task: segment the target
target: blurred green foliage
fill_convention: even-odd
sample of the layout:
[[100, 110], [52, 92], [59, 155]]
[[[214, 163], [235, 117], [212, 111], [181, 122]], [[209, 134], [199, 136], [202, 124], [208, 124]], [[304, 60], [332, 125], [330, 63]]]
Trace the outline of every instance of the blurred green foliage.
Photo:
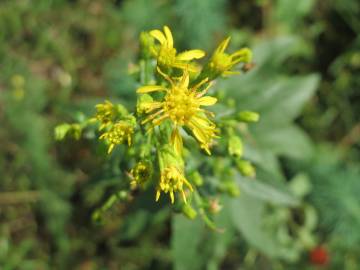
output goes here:
[[[0, 7], [0, 269], [8, 269], [223, 269], [314, 269], [308, 253], [316, 245], [324, 245], [329, 253], [328, 269], [359, 270], [359, 211], [360, 123], [360, 4], [357, 0], [307, 1], [276, 0], [246, 1], [204, 0], [200, 1], [138, 0], [113, 1], [87, 0], [2, 0]], [[229, 79], [217, 85], [218, 92], [228, 100], [228, 107], [218, 109], [225, 114], [235, 108], [254, 110], [261, 113], [261, 122], [242, 132], [247, 136], [244, 152], [246, 157], [257, 165], [257, 181], [248, 180], [241, 176], [237, 178], [241, 193], [237, 199], [218, 198], [223, 208], [214, 218], [222, 232], [212, 232], [198, 219], [191, 221], [162, 205], [153, 202], [153, 193], [134, 195], [130, 202], [119, 202], [103, 213], [101, 224], [93, 224], [91, 215], [121, 188], [121, 179], [114, 175], [126, 175], [121, 169], [125, 160], [107, 160], [102, 154], [106, 147], [92, 144], [91, 134], [87, 134], [77, 143], [69, 139], [59, 145], [53, 138], [54, 125], [64, 122], [81, 121], [84, 117], [80, 111], [88, 115], [93, 113], [95, 104], [107, 98], [130, 105], [136, 83], [129, 74], [138, 53], [137, 41], [140, 31], [158, 28], [164, 24], [170, 25], [182, 48], [196, 47], [213, 49], [222, 38], [230, 33], [233, 47], [250, 46], [254, 51], [255, 67], [242, 77]], [[220, 170], [228, 165], [223, 159], [213, 163]]]

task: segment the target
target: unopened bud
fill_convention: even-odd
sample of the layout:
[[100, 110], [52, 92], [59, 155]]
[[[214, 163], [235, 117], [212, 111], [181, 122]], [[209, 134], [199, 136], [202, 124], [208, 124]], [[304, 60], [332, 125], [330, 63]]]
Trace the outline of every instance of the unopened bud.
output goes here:
[[66, 136], [70, 136], [75, 139], [77, 140], [80, 139], [81, 135], [81, 128], [79, 124], [71, 124], [63, 123], [65, 124], [61, 124], [55, 127], [54, 135], [56, 140], [63, 140]]
[[141, 94], [143, 95], [139, 95], [137, 105], [137, 113], [140, 115], [145, 113], [152, 107], [150, 107], [153, 102], [153, 98], [150, 95], [146, 94]]
[[243, 154], [243, 146], [242, 141], [240, 137], [235, 135], [233, 135], [229, 137], [228, 146], [228, 150], [229, 154], [234, 156], [241, 157]]
[[222, 206], [219, 202], [219, 199], [217, 198], [215, 199], [211, 199], [209, 202], [209, 212], [213, 214], [216, 214], [220, 212], [222, 208]]
[[240, 111], [238, 115], [238, 120], [245, 122], [251, 123], [252, 122], [258, 122], [260, 117], [258, 113], [250, 111]]
[[202, 177], [198, 171], [194, 171], [189, 177], [193, 183], [197, 186], [202, 186], [204, 182], [203, 178]]
[[140, 35], [140, 50], [142, 58], [146, 59], [151, 58], [152, 54], [152, 52], [155, 46], [154, 43], [154, 38], [147, 32], [142, 32]]
[[226, 191], [230, 196], [234, 197], [238, 197], [240, 195], [240, 191], [239, 187], [234, 183], [236, 182], [230, 181], [225, 184]]
[[240, 159], [236, 161], [236, 163], [237, 167], [241, 174], [248, 177], [255, 177], [256, 173], [254, 166], [249, 162], [250, 161]]
[[196, 210], [193, 208], [188, 204], [184, 204], [182, 208], [182, 211], [184, 215], [190, 219], [192, 219], [192, 220], [196, 218], [197, 214]]

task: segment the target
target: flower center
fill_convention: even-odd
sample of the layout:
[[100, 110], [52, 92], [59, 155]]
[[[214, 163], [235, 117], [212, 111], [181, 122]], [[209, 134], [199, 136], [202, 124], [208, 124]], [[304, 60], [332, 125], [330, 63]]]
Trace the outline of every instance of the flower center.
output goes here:
[[108, 141], [112, 144], [121, 144], [125, 141], [128, 140], [128, 143], [131, 137], [130, 137], [133, 132], [133, 128], [128, 124], [126, 122], [120, 121], [120, 122], [115, 124], [113, 128], [107, 133], [107, 137]]
[[164, 46], [163, 45], [160, 49], [159, 55], [158, 57], [158, 61], [161, 66], [170, 66], [175, 62], [176, 56], [176, 50], [175, 48], [171, 48]]
[[165, 104], [164, 109], [168, 114], [171, 120], [177, 125], [182, 125], [186, 124], [197, 111], [199, 105], [193, 93], [191, 93], [186, 89], [175, 87], [166, 95], [165, 100]]
[[183, 181], [181, 177], [178, 172], [174, 168], [170, 167], [164, 170], [160, 184], [160, 188], [166, 193], [170, 191], [173, 191], [182, 190], [183, 186]]
[[221, 72], [222, 72], [226, 71], [230, 66], [231, 68], [232, 61], [231, 56], [225, 53], [216, 53], [211, 60], [211, 67]]

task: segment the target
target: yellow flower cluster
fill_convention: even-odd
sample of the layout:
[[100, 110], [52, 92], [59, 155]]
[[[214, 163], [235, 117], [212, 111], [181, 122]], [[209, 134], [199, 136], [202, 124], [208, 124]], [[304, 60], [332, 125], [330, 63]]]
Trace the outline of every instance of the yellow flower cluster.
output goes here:
[[174, 192], [181, 192], [183, 200], [186, 204], [186, 196], [183, 187], [185, 184], [191, 192], [193, 190], [191, 185], [184, 176], [182, 171], [180, 171], [177, 167], [173, 166], [170, 166], [165, 168], [161, 172], [160, 180], [156, 193], [156, 201], [158, 201], [160, 197], [161, 193], [161, 191], [165, 193], [169, 193], [171, 203], [174, 203], [175, 199], [174, 194]]
[[[230, 70], [238, 63], [247, 63], [251, 61], [251, 51], [246, 48], [231, 54], [224, 53], [230, 39], [226, 39], [220, 44], [201, 71], [191, 61], [206, 56], [202, 50], [190, 50], [178, 54], [174, 44], [173, 36], [169, 27], [164, 26], [163, 31], [155, 30], [142, 34], [143, 46], [157, 59], [157, 71], [163, 79], [158, 84], [141, 86], [137, 89], [137, 93], [142, 95], [139, 100], [137, 109], [139, 114], [146, 116], [140, 123], [148, 125], [149, 131], [165, 123], [171, 123], [171, 130], [170, 143], [175, 154], [182, 159], [183, 151], [183, 143], [182, 130], [191, 134], [198, 142], [200, 146], [207, 154], [211, 154], [210, 149], [219, 132], [212, 118], [215, 114], [203, 108], [216, 104], [217, 98], [207, 95], [212, 80], [221, 75], [228, 75], [236, 73]], [[156, 200], [158, 200], [161, 192], [168, 193], [173, 204], [175, 192], [180, 192], [185, 202], [186, 197], [183, 189], [185, 185], [192, 192], [192, 185], [185, 179], [183, 167], [175, 163], [168, 166], [161, 166], [160, 179], [156, 194]], [[189, 72], [195, 72], [195, 79], [191, 81]], [[151, 37], [158, 41], [158, 46], [151, 42]], [[180, 72], [181, 77], [177, 77]]]
[[155, 92], [165, 92], [165, 95], [162, 101], [156, 101], [148, 102], [146, 112], [150, 114], [143, 122], [144, 123], [151, 122], [155, 126], [159, 125], [167, 119], [171, 120], [174, 126], [171, 140], [174, 145], [177, 152], [181, 155], [183, 146], [182, 139], [179, 132], [179, 127], [188, 127], [199, 142], [201, 147], [210, 155], [210, 146], [214, 137], [216, 137], [216, 126], [207, 116], [213, 114], [199, 106], [209, 106], [213, 105], [217, 102], [216, 98], [209, 96], [204, 96], [211, 85], [210, 84], [200, 92], [198, 89], [206, 83], [207, 83], [207, 79], [205, 79], [199, 83], [189, 88], [189, 75], [187, 70], [184, 71], [180, 80], [176, 82], [158, 69], [158, 72], [169, 82], [170, 86], [166, 87], [158, 85], [150, 85], [141, 87], [136, 91], [141, 94]]
[[126, 141], [129, 146], [131, 145], [131, 138], [134, 131], [133, 125], [126, 121], [120, 120], [122, 121], [117, 122], [113, 125], [112, 125], [108, 131], [103, 133], [99, 138], [99, 139], [103, 139], [108, 141], [109, 144], [108, 153], [111, 153], [115, 146], [121, 144], [125, 143]]
[[127, 111], [123, 106], [119, 105], [114, 105], [109, 101], [105, 101], [105, 103], [96, 105], [96, 109], [97, 111], [93, 120], [100, 122], [99, 131], [105, 130], [99, 138], [99, 139], [104, 140], [109, 144], [108, 153], [110, 154], [116, 145], [122, 144], [126, 142], [130, 146], [132, 141], [132, 137], [134, 130], [136, 119], [131, 115]]
[[[139, 65], [133, 65], [132, 75], [136, 74], [142, 84], [136, 91], [138, 95], [134, 115], [128, 112], [126, 108], [120, 104], [114, 104], [109, 101], [96, 105], [96, 112], [95, 116], [77, 124], [64, 124], [57, 127], [56, 132], [56, 138], [60, 140], [65, 138], [67, 134], [78, 139], [83, 134], [83, 130], [91, 124], [98, 125], [92, 131], [99, 134], [98, 138], [107, 144], [109, 154], [120, 144], [134, 145], [125, 154], [124, 159], [133, 169], [126, 168], [125, 172], [130, 179], [129, 189], [144, 188], [153, 182], [149, 179], [157, 178], [155, 185], [156, 194], [154, 199], [159, 200], [162, 192], [169, 195], [171, 203], [175, 203], [175, 197], [180, 196], [186, 205], [183, 210], [188, 217], [194, 218], [196, 213], [187, 202], [191, 200], [191, 193], [195, 203], [199, 200], [200, 193], [194, 189], [203, 185], [204, 181], [197, 169], [198, 163], [193, 166], [188, 179], [185, 175], [185, 159], [189, 152], [184, 146], [185, 139], [190, 138], [199, 145], [200, 149], [209, 155], [219, 136], [221, 127], [223, 140], [221, 141], [218, 153], [224, 154], [224, 142], [227, 142], [227, 150], [239, 171], [244, 175], [251, 177], [255, 176], [255, 171], [250, 162], [242, 159], [244, 149], [241, 138], [237, 134], [237, 121], [248, 123], [259, 121], [259, 115], [250, 111], [245, 111], [229, 116], [215, 118], [215, 113], [208, 109], [217, 104], [218, 99], [209, 93], [215, 79], [221, 76], [236, 74], [235, 66], [240, 66], [242, 70], [250, 69], [252, 58], [252, 53], [247, 47], [230, 54], [225, 52], [230, 42], [230, 37], [223, 40], [211, 55], [202, 63], [193, 62], [204, 57], [206, 52], [198, 49], [185, 51], [179, 53], [174, 45], [174, 40], [170, 28], [165, 25], [161, 31], [157, 29], [140, 34], [140, 58]], [[233, 195], [238, 195], [237, 185], [231, 179], [218, 184], [218, 190], [225, 190]], [[220, 208], [216, 200], [207, 207], [215, 214]], [[214, 174], [223, 175], [222, 166], [213, 169]], [[153, 172], [157, 168], [159, 172]]]
[[[184, 189], [193, 192], [193, 187], [185, 176], [183, 136], [187, 133], [197, 141], [200, 147], [209, 155], [215, 140], [220, 132], [214, 120], [214, 113], [205, 108], [216, 104], [218, 99], [207, 94], [213, 82], [218, 76], [236, 74], [232, 69], [239, 63], [247, 64], [251, 61], [251, 51], [245, 48], [231, 54], [224, 53], [231, 38], [225, 39], [216, 49], [203, 66], [191, 61], [203, 58], [206, 55], [204, 51], [197, 49], [178, 53], [174, 45], [173, 35], [169, 27], [164, 26], [162, 31], [157, 29], [147, 32], [143, 32], [140, 37], [141, 45], [141, 54], [146, 60], [156, 59], [157, 83], [141, 86], [136, 90], [139, 95], [136, 110], [139, 123], [146, 128], [141, 130], [153, 131], [139, 136], [145, 140], [143, 147], [150, 149], [155, 145], [159, 167], [159, 178], [156, 189], [156, 201], [158, 201], [162, 192], [169, 195], [172, 204], [174, 203], [176, 193], [180, 193], [185, 203], [187, 202], [187, 195]], [[111, 153], [115, 146], [126, 143], [131, 145], [137, 119], [128, 113], [122, 105], [113, 105], [110, 101], [95, 106], [97, 111], [94, 119], [99, 123], [100, 139], [106, 141], [108, 145], [108, 153]], [[141, 158], [128, 174], [131, 179], [131, 188], [143, 187], [152, 174], [152, 162], [148, 162], [155, 159], [151, 155], [152, 150], [146, 150], [147, 156], [141, 153]], [[234, 138], [229, 146], [229, 151], [235, 155], [242, 155], [238, 142]]]

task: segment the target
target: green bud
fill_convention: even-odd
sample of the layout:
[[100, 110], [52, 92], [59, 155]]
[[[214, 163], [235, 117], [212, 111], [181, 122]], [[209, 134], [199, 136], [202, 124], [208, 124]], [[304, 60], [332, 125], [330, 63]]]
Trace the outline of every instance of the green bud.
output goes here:
[[197, 214], [196, 210], [193, 208], [188, 204], [184, 204], [182, 208], [182, 213], [188, 218], [192, 220], [196, 218]]
[[223, 206], [219, 203], [219, 199], [217, 198], [215, 199], [210, 199], [209, 202], [209, 212], [212, 214], [218, 214], [221, 210]]
[[153, 98], [148, 94], [143, 94], [138, 96], [136, 111], [137, 109], [137, 114], [141, 115], [142, 114], [146, 113], [150, 107], [153, 101]]
[[140, 37], [140, 49], [141, 57], [145, 59], [147, 59], [151, 58], [152, 54], [152, 52], [154, 49], [155, 48], [154, 39], [148, 32], [141, 32]]
[[240, 137], [235, 135], [231, 135], [229, 138], [228, 143], [228, 151], [230, 155], [240, 157], [243, 155], [243, 146], [242, 141]]
[[203, 178], [202, 177], [198, 171], [194, 171], [189, 177], [193, 183], [197, 186], [202, 186], [204, 182]]
[[236, 161], [236, 163], [237, 167], [241, 174], [248, 177], [255, 177], [256, 173], [254, 166], [248, 161], [246, 160], [240, 159]]
[[236, 182], [230, 181], [225, 183], [225, 189], [228, 194], [233, 197], [238, 197], [240, 195], [240, 191], [239, 187], [234, 183]]
[[63, 140], [66, 136], [70, 136], [75, 139], [77, 140], [80, 139], [81, 135], [81, 128], [79, 124], [71, 124], [63, 123], [65, 124], [61, 124], [55, 127], [54, 134], [56, 140]]
[[258, 113], [250, 111], [240, 111], [237, 116], [238, 120], [249, 123], [254, 122], [258, 122], [260, 117]]

